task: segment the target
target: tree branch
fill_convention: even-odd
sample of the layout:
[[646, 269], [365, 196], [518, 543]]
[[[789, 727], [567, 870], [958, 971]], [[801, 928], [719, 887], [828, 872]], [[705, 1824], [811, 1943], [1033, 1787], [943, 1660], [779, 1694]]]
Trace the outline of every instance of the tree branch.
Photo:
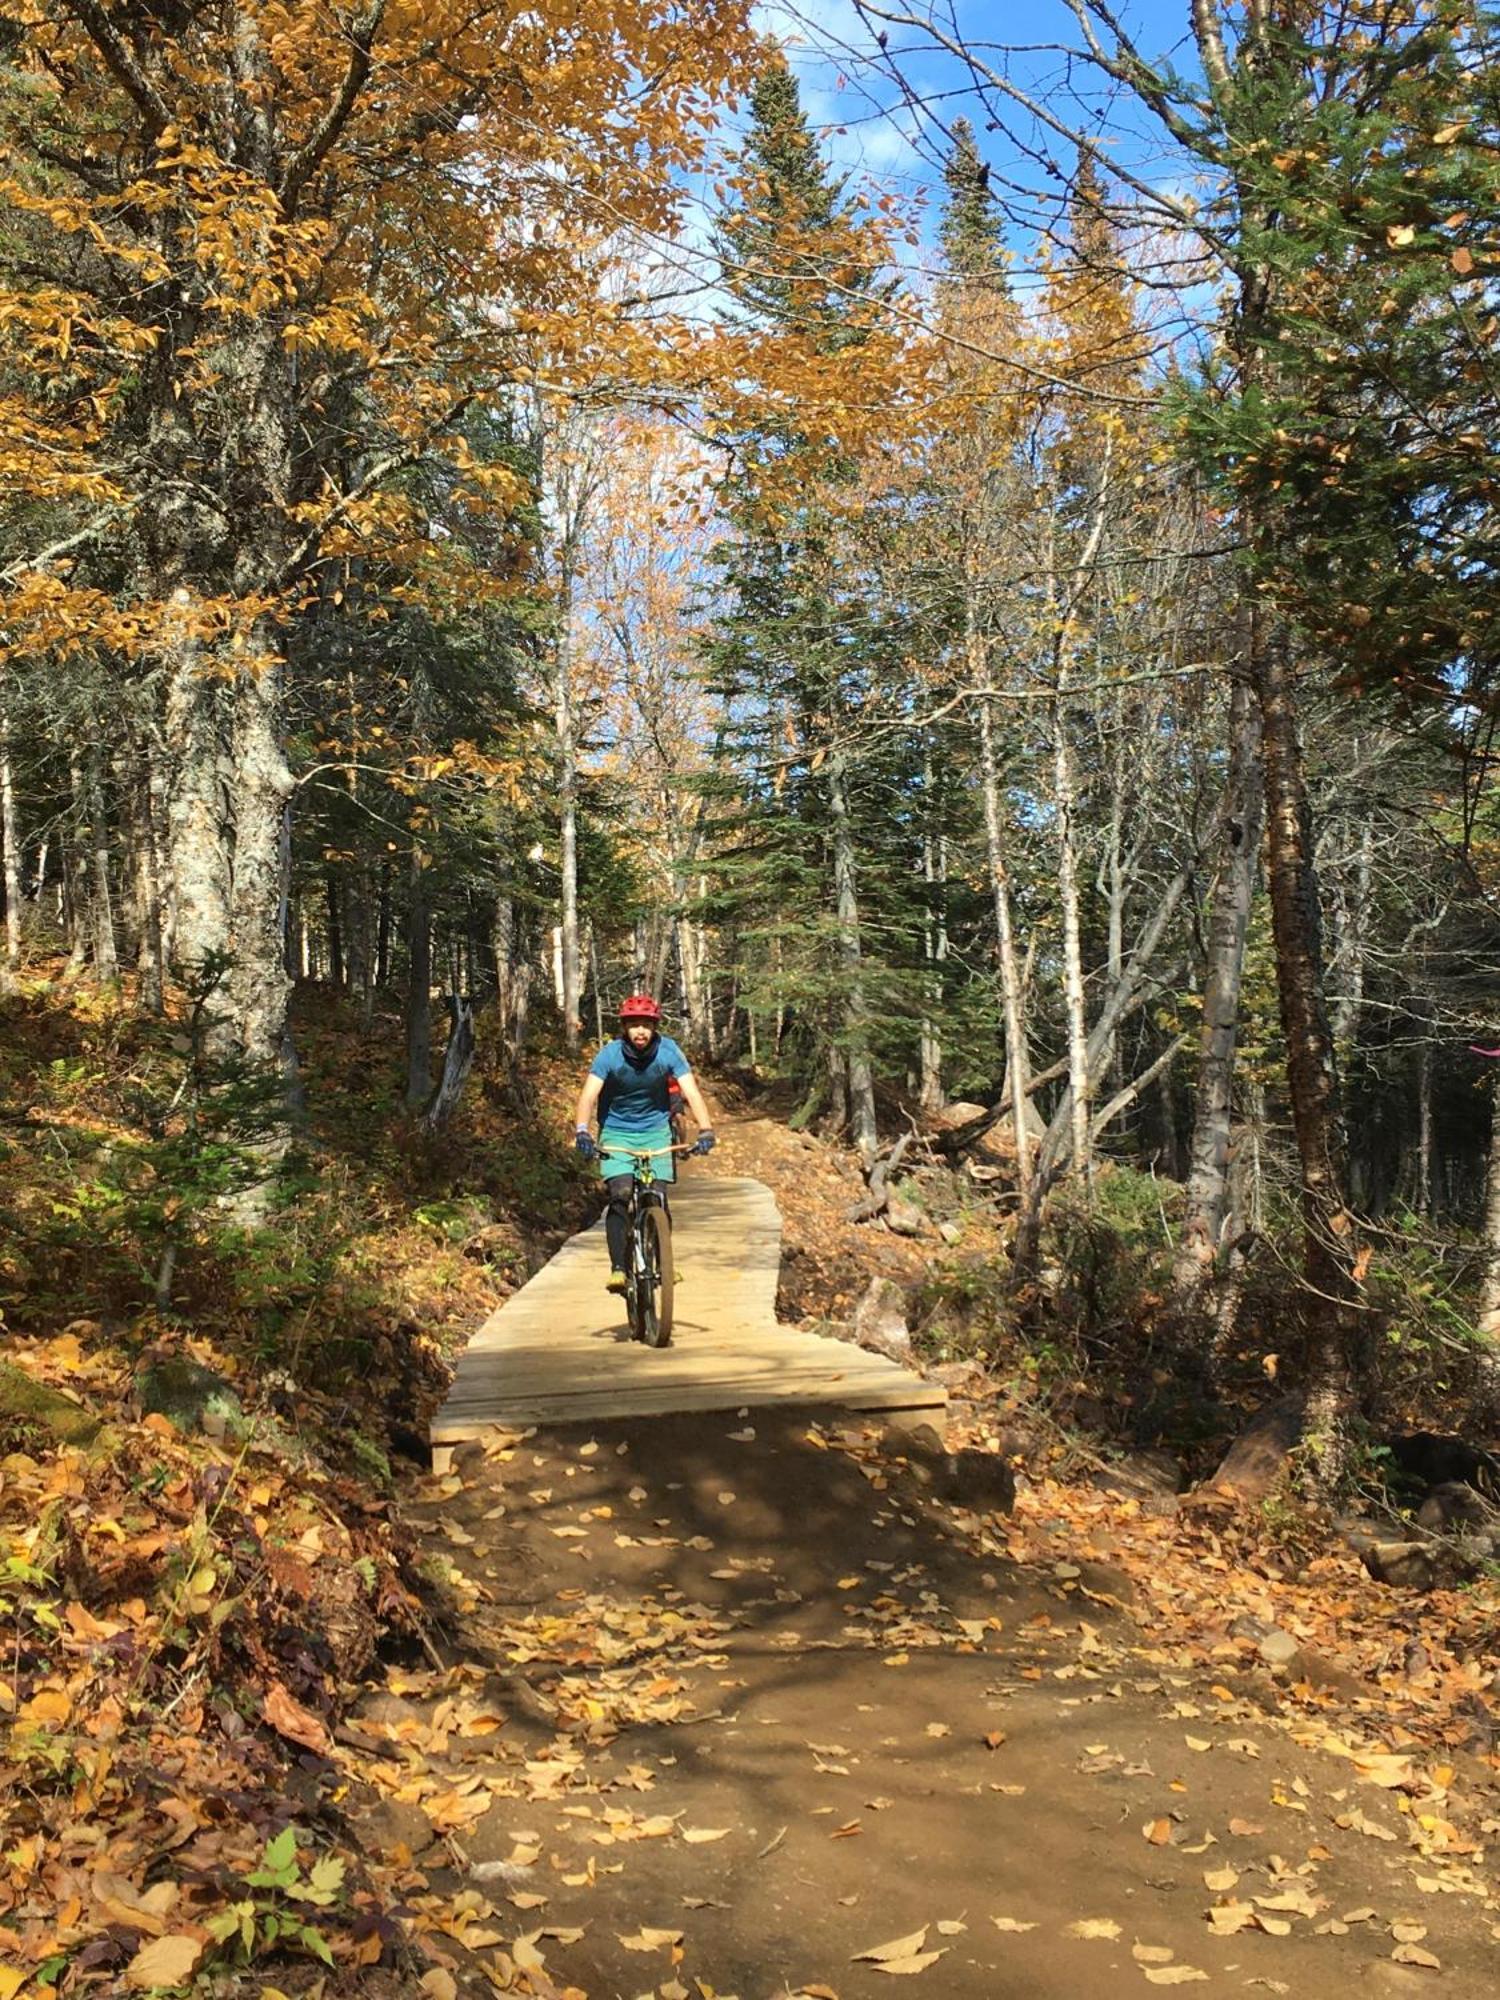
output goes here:
[[331, 102], [309, 136], [287, 166], [278, 191], [283, 211], [289, 217], [294, 213], [300, 192], [337, 140], [346, 125], [372, 68], [373, 43], [386, 11], [387, 0], [373, 0], [364, 16], [348, 29], [351, 51], [348, 66], [337, 96]]
[[146, 119], [150, 136], [154, 137], [172, 122], [168, 107], [97, 0], [71, 0], [71, 12], [88, 35], [112, 72]]

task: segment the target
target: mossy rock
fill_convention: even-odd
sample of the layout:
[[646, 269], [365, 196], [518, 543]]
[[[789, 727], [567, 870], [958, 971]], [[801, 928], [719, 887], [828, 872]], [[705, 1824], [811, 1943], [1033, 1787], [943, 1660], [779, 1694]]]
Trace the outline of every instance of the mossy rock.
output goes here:
[[29, 1441], [44, 1440], [54, 1444], [82, 1446], [94, 1442], [103, 1428], [102, 1420], [86, 1408], [42, 1384], [16, 1366], [0, 1360], [0, 1432], [9, 1444], [23, 1446]]
[[198, 1432], [241, 1440], [249, 1430], [240, 1399], [226, 1378], [187, 1355], [159, 1354], [146, 1357], [136, 1375], [136, 1396], [143, 1417], [159, 1413], [184, 1434]]

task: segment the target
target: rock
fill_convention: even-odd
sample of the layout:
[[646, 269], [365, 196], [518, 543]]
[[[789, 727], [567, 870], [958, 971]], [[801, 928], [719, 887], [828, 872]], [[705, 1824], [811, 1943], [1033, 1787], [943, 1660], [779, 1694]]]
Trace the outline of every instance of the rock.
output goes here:
[[1255, 1501], [1265, 1499], [1283, 1476], [1288, 1455], [1302, 1437], [1303, 1407], [1299, 1398], [1285, 1398], [1265, 1408], [1231, 1446], [1210, 1485], [1239, 1498]]
[[1100, 1490], [1129, 1497], [1152, 1495], [1176, 1495], [1184, 1486], [1184, 1474], [1180, 1463], [1167, 1452], [1154, 1449], [1132, 1455], [1096, 1473], [1093, 1483]]
[[1312, 1649], [1304, 1646], [1299, 1648], [1288, 1664], [1288, 1673], [1291, 1680], [1305, 1682], [1313, 1688], [1333, 1694], [1344, 1701], [1367, 1700], [1372, 1692], [1370, 1686], [1357, 1675], [1329, 1661]]
[[1469, 1484], [1461, 1481], [1448, 1481], [1433, 1487], [1415, 1516], [1419, 1526], [1430, 1533], [1447, 1535], [1455, 1530], [1492, 1531], [1500, 1524], [1500, 1512]]
[[932, 1461], [943, 1460], [948, 1454], [948, 1448], [944, 1438], [934, 1424], [925, 1421], [909, 1427], [893, 1422], [886, 1422], [879, 1435], [879, 1447], [885, 1455], [906, 1459], [923, 1458]]
[[970, 1508], [1008, 1513], [1013, 1509], [1015, 1500], [1015, 1479], [1010, 1467], [998, 1453], [967, 1447], [955, 1453], [949, 1453], [935, 1470], [934, 1489], [940, 1498], [950, 1503]]
[[34, 1380], [27, 1372], [8, 1363], [0, 1362], [0, 1450], [25, 1449], [43, 1436], [54, 1444], [88, 1445], [101, 1433], [101, 1420], [90, 1411], [61, 1393]]
[[147, 1354], [135, 1376], [135, 1395], [142, 1415], [162, 1414], [182, 1433], [200, 1431], [212, 1438], [243, 1438], [248, 1430], [239, 1396], [225, 1378], [188, 1355], [159, 1351]]
[[859, 1346], [902, 1364], [910, 1363], [913, 1353], [911, 1337], [906, 1319], [904, 1295], [900, 1287], [888, 1278], [876, 1277], [870, 1283], [856, 1308], [853, 1321], [853, 1338]]
[[1278, 1627], [1273, 1626], [1257, 1640], [1257, 1650], [1262, 1660], [1270, 1666], [1287, 1666], [1301, 1651], [1300, 1643], [1290, 1634]]
[[898, 1235], [917, 1237], [923, 1235], [928, 1227], [928, 1220], [923, 1210], [914, 1203], [898, 1193], [893, 1192], [888, 1195], [884, 1210], [884, 1218], [887, 1228]]
[[946, 1220], [939, 1223], [938, 1228], [938, 1233], [942, 1241], [950, 1247], [957, 1245], [963, 1238], [963, 1230], [961, 1226], [953, 1221]]
[[1366, 1568], [1375, 1580], [1398, 1587], [1427, 1590], [1435, 1586], [1435, 1568], [1432, 1552], [1427, 1544], [1419, 1542], [1386, 1542], [1373, 1544], [1361, 1552]]
[[354, 1837], [362, 1850], [373, 1857], [387, 1857], [395, 1847], [404, 1845], [414, 1859], [435, 1843], [436, 1833], [425, 1811], [414, 1803], [380, 1797], [373, 1804], [352, 1811], [350, 1817]]

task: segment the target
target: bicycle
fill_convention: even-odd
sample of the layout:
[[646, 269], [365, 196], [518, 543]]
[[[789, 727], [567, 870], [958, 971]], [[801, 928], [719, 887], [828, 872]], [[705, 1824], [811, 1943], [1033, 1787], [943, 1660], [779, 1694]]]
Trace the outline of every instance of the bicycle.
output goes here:
[[631, 1155], [632, 1185], [628, 1215], [626, 1282], [627, 1314], [632, 1337], [651, 1347], [663, 1348], [670, 1343], [673, 1320], [675, 1271], [673, 1262], [671, 1217], [664, 1192], [658, 1191], [652, 1159], [687, 1154], [695, 1149], [690, 1145], [679, 1145]]

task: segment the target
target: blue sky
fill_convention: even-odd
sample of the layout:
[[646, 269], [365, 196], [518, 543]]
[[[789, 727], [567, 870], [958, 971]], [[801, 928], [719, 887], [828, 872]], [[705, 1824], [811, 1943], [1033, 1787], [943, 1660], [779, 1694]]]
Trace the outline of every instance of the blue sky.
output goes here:
[[[1018, 131], [986, 130], [986, 111], [973, 94], [972, 81], [959, 63], [899, 29], [889, 29], [889, 51], [921, 103], [915, 108], [890, 76], [851, 0], [763, 0], [759, 11], [766, 27], [786, 44], [810, 117], [824, 135], [828, 154], [852, 176], [919, 201], [932, 201], [947, 125], [960, 114], [970, 117], [992, 169], [993, 183], [1010, 219], [1015, 250], [1025, 258], [1029, 239], [1054, 211], [1059, 185], [1046, 174], [1041, 154], [1060, 149], [1056, 137], [1025, 128], [1021, 113], [1007, 112]], [[1176, 186], [1183, 162], [1168, 152], [1148, 118], [1125, 96], [1107, 90], [1096, 73], [1070, 54], [1080, 44], [1078, 25], [1062, 0], [949, 0], [962, 37], [1066, 123], [1103, 137], [1111, 155], [1150, 183]], [[1187, 0], [1130, 0], [1118, 10], [1143, 55], [1170, 55], [1179, 68], [1192, 72]]]

